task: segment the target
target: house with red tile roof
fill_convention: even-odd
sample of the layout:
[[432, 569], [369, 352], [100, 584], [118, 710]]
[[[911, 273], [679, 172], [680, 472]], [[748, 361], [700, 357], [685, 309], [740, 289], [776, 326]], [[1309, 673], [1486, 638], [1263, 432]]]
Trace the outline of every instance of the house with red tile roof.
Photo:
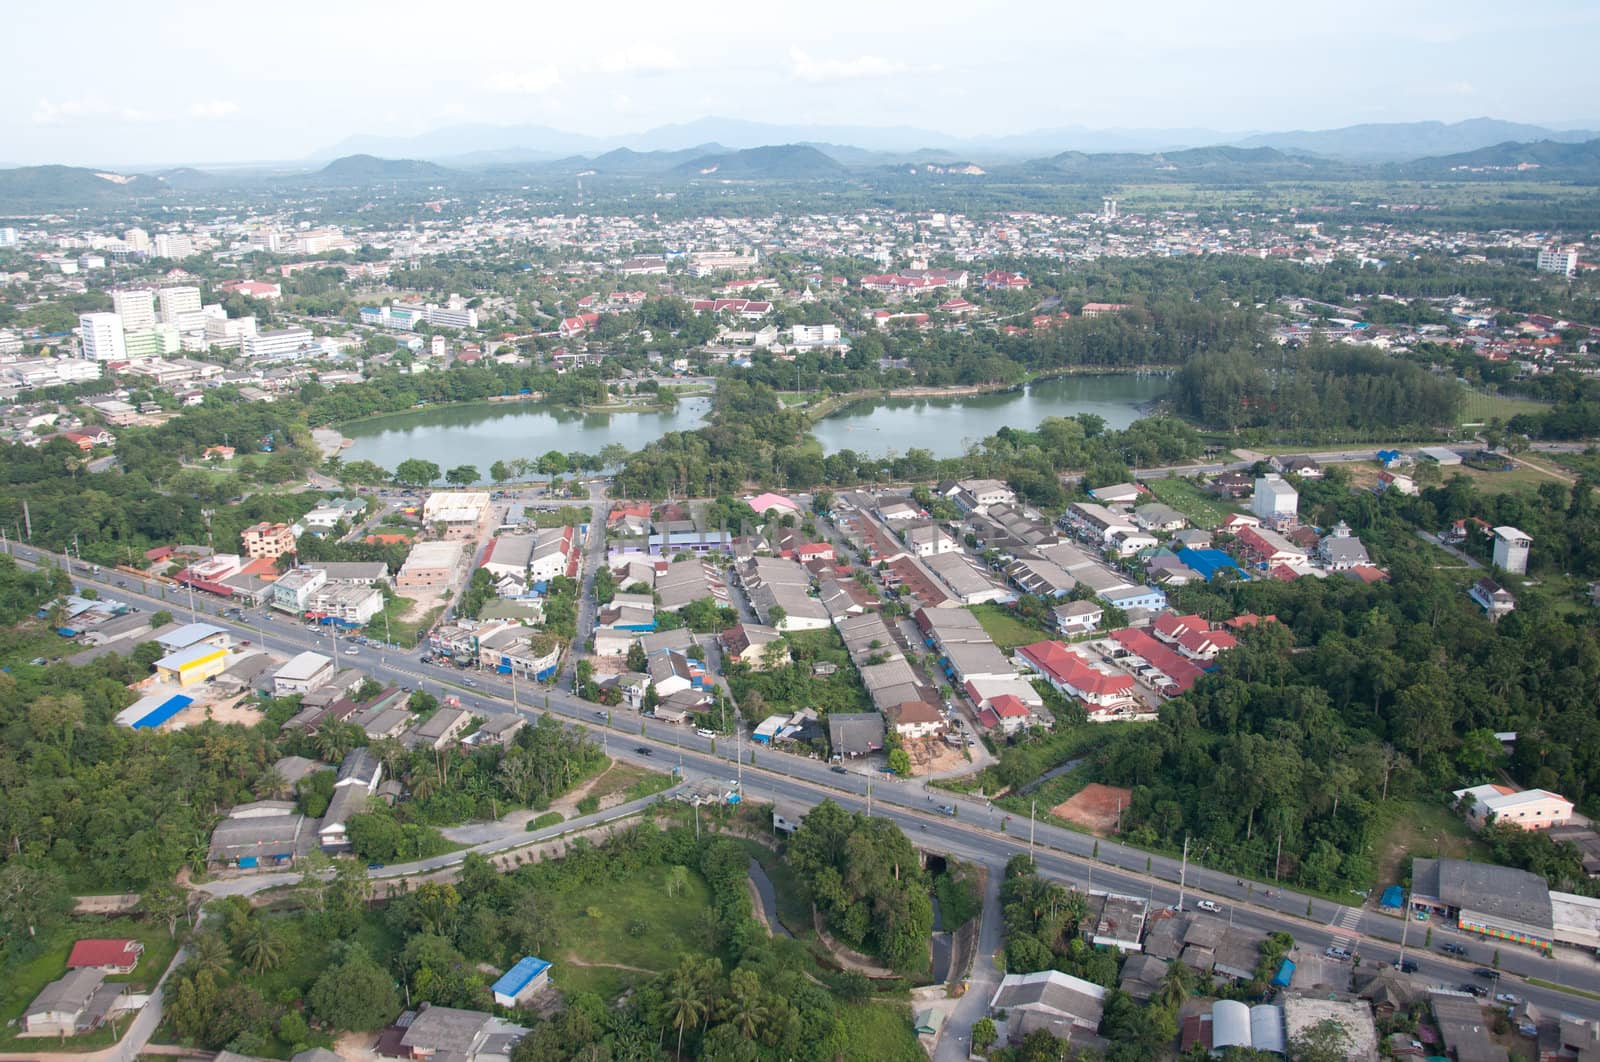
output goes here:
[[1017, 649], [1017, 660], [1027, 668], [1041, 675], [1061, 694], [1084, 701], [1092, 713], [1126, 705], [1132, 702], [1135, 684], [1133, 677], [1125, 673], [1108, 673], [1092, 667], [1078, 654], [1059, 641], [1041, 641]]

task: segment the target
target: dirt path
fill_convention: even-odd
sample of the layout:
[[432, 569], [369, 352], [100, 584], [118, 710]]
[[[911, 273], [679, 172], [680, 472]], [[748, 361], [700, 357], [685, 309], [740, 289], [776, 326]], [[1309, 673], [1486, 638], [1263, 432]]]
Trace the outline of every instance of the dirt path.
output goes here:
[[1576, 476], [1566, 472], [1553, 469], [1539, 462], [1534, 461], [1524, 456], [1519, 455], [1513, 459], [1518, 463], [1566, 484], [1570, 485], [1576, 482]]
[[563, 957], [563, 961], [574, 966], [590, 968], [607, 968], [641, 973], [653, 976], [657, 975], [660, 971], [624, 964], [590, 962], [578, 959], [574, 953], [569, 953]]

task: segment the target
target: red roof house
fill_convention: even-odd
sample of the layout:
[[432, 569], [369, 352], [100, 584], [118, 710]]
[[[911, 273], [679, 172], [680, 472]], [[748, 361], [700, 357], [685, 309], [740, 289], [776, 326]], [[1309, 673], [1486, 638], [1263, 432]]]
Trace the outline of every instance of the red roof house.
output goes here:
[[74, 944], [67, 961], [68, 969], [85, 968], [98, 968], [114, 974], [128, 974], [134, 970], [144, 947], [141, 941], [130, 939], [95, 938], [79, 940]]

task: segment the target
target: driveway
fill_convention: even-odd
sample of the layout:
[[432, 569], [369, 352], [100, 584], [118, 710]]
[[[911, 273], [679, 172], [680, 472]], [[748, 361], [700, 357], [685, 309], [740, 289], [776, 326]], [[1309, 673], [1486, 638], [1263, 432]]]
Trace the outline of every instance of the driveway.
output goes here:
[[1003, 914], [1000, 901], [1000, 887], [1004, 872], [1003, 864], [989, 863], [987, 869], [979, 931], [978, 953], [974, 962], [966, 993], [959, 999], [941, 1031], [934, 1053], [934, 1062], [963, 1062], [968, 1058], [972, 1026], [986, 1014], [988, 1005], [999, 985], [1002, 975], [997, 964], [1003, 931]]

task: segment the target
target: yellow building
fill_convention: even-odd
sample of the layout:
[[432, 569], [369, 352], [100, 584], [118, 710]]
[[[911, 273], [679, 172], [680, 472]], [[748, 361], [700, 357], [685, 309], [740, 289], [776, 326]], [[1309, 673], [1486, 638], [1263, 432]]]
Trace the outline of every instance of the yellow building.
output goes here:
[[158, 677], [165, 681], [175, 681], [182, 687], [187, 687], [214, 677], [226, 669], [228, 652], [224, 647], [202, 643], [169, 655], [157, 661], [155, 665]]

